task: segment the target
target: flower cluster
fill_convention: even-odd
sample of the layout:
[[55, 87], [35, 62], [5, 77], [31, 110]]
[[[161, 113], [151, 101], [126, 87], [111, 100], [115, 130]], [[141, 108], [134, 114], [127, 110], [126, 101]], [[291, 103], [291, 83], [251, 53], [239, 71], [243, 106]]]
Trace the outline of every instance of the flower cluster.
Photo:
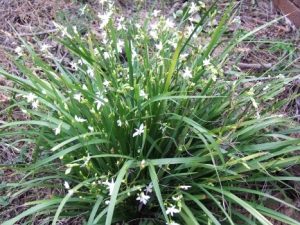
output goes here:
[[32, 93], [30, 93], [26, 95], [23, 95], [24, 99], [25, 97], [28, 103], [32, 103], [31, 104], [32, 109], [37, 109], [39, 106], [39, 100], [38, 100], [36, 95]]
[[141, 204], [146, 205], [150, 198], [149, 194], [153, 193], [152, 192], [153, 184], [151, 183], [148, 185], [147, 185], [145, 189], [139, 193], [137, 198], [135, 199], [141, 203]]

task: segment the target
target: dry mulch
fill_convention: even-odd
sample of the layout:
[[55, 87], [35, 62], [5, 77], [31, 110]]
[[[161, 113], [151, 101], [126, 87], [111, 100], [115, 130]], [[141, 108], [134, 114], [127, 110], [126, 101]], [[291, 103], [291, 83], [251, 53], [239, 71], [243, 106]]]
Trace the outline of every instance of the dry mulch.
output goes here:
[[[255, 43], [243, 44], [244, 52], [242, 60], [247, 63], [262, 64], [268, 64], [275, 65], [278, 61], [280, 55], [281, 57], [280, 47], [285, 48], [284, 43], [288, 47], [292, 49], [298, 49], [294, 54], [295, 61], [293, 66], [300, 66], [300, 39], [299, 33], [287, 20], [282, 19], [273, 23], [269, 26], [261, 30], [255, 34], [255, 41], [259, 40], [263, 40], [266, 42], [273, 42], [273, 44], [263, 44]], [[240, 12], [241, 26], [242, 29], [248, 32], [252, 31], [256, 28], [274, 20], [279, 18], [280, 16], [274, 7], [270, 0], [262, 0], [258, 1], [256, 6], [251, 4], [251, 0], [246, 0], [241, 2]], [[282, 42], [282, 46], [274, 44], [274, 42]], [[279, 50], [274, 49], [277, 45]]]

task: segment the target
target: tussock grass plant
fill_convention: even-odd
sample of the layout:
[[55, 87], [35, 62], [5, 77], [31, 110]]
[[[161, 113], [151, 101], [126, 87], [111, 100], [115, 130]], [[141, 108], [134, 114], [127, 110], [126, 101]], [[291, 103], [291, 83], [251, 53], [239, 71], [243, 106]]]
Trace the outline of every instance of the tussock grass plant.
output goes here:
[[[115, 23], [110, 12], [100, 15], [103, 30], [100, 41], [92, 34], [81, 37], [76, 30], [58, 25], [64, 36], [60, 41], [69, 51], [73, 59], [69, 66], [64, 66], [54, 58], [55, 67], [42, 59], [29, 45], [24, 42], [25, 50], [16, 62], [24, 77], [14, 75], [1, 70], [2, 75], [14, 82], [14, 87], [2, 87], [15, 94], [15, 106], [27, 113], [30, 119], [23, 121], [2, 122], [0, 138], [19, 137], [30, 143], [34, 143], [33, 161], [28, 164], [5, 165], [26, 175], [19, 183], [2, 183], [0, 188], [10, 194], [11, 199], [28, 190], [45, 186], [61, 186], [66, 189], [65, 195], [26, 203], [29, 208], [20, 214], [1, 224], [11, 225], [24, 218], [29, 223], [38, 215], [48, 216], [54, 225], [62, 218], [81, 215], [87, 225], [108, 224], [256, 224], [271, 225], [270, 218], [294, 225], [300, 222], [266, 207], [264, 203], [270, 199], [299, 211], [295, 206], [271, 195], [279, 191], [287, 195], [294, 192], [288, 181], [300, 181], [288, 173], [286, 168], [299, 163], [299, 156], [293, 154], [299, 147], [300, 140], [289, 135], [300, 129], [293, 121], [275, 113], [285, 103], [275, 98], [293, 78], [275, 75], [255, 77], [238, 73], [234, 76], [224, 74], [223, 69], [231, 49], [250, 34], [232, 40], [220, 55], [212, 57], [212, 52], [217, 48], [230, 17], [231, 9], [225, 12], [218, 26], [213, 29], [208, 27], [214, 11], [214, 7], [202, 12], [202, 20], [192, 26], [188, 19], [192, 11], [186, 10], [178, 29], [171, 20], [158, 17], [156, 21], [147, 20], [141, 25], [119, 19]], [[24, 67], [22, 59], [29, 55], [34, 67]], [[51, 54], [44, 45], [45, 54]]]

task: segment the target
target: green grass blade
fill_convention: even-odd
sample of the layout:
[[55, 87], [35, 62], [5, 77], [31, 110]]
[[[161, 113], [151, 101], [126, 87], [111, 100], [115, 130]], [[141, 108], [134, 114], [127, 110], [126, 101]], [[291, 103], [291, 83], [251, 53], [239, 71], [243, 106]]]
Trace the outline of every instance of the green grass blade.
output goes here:
[[111, 225], [113, 217], [114, 211], [116, 204], [119, 191], [121, 184], [122, 181], [127, 171], [130, 167], [133, 162], [134, 161], [130, 160], [126, 162], [120, 170], [115, 182], [114, 188], [111, 196], [110, 201], [108, 208], [107, 213], [105, 224], [106, 225]]
[[100, 195], [95, 203], [91, 213], [90, 214], [87, 224], [88, 225], [93, 225], [93, 222], [95, 218], [97, 212], [101, 203], [102, 203], [103, 199], [102, 195], [101, 197]]
[[159, 203], [161, 209], [164, 216], [166, 222], [169, 222], [164, 205], [163, 200], [161, 193], [161, 192], [158, 181], [160, 181], [159, 180], [156, 173], [154, 166], [150, 163], [149, 164], [149, 172], [153, 186], [155, 193]]

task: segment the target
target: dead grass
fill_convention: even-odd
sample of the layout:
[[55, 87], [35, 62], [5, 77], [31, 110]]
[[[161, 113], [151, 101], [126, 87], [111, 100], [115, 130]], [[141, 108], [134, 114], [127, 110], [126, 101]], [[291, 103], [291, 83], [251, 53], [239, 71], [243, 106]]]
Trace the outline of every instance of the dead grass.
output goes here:
[[0, 65], [9, 71], [16, 72], [15, 68], [12, 63], [7, 53], [13, 53], [14, 49], [19, 45], [19, 40], [17, 33], [30, 43], [35, 43], [35, 37], [45, 40], [54, 30], [53, 22], [58, 11], [78, 8], [78, 6], [67, 0], [26, 0], [22, 1], [16, 0], [0, 0]]
[[[270, 63], [273, 65], [277, 64], [279, 58], [284, 56], [284, 50], [294, 49], [297, 50], [293, 53], [293, 57], [295, 60], [295, 64], [298, 64], [300, 67], [300, 53], [297, 49], [300, 45], [299, 32], [292, 27], [285, 20], [281, 20], [271, 25], [255, 34], [255, 43], [244, 44], [240, 47], [248, 50], [243, 52], [242, 62], [249, 63], [261, 64], [266, 63]], [[244, 31], [248, 32], [253, 30], [259, 26], [261, 26], [281, 16], [276, 11], [273, 7], [271, 1], [267, 0], [257, 1], [257, 5], [252, 5], [250, 0], [243, 0], [241, 4], [238, 16], [240, 17], [241, 23], [241, 27]], [[256, 41], [264, 41], [265, 43], [259, 43]], [[291, 52], [285, 52], [285, 54], [289, 54]], [[265, 42], [270, 42], [270, 44], [266, 44]]]

